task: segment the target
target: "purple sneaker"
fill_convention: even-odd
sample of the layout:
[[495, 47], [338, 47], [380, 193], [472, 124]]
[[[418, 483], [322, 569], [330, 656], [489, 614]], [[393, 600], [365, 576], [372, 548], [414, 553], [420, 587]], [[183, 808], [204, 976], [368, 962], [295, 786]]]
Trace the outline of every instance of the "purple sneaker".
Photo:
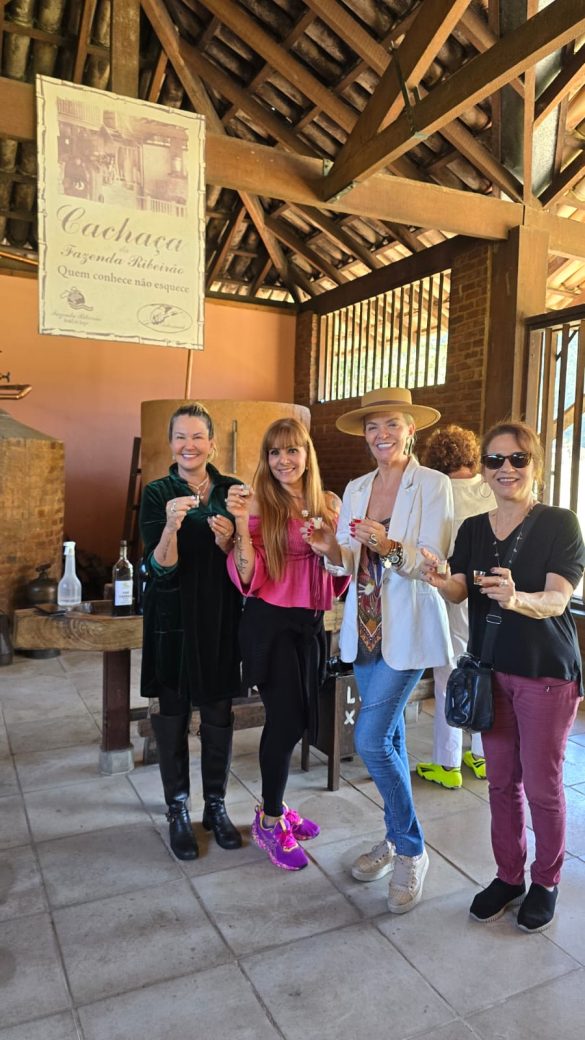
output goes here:
[[307, 841], [317, 837], [320, 833], [320, 828], [318, 824], [306, 818], [301, 817], [297, 811], [288, 807], [285, 802], [283, 805], [283, 815], [290, 825], [293, 835], [297, 841]]
[[253, 841], [267, 853], [273, 864], [285, 870], [299, 870], [307, 866], [310, 862], [293, 835], [290, 825], [284, 816], [279, 818], [273, 827], [263, 827], [264, 813], [257, 807], [251, 830]]

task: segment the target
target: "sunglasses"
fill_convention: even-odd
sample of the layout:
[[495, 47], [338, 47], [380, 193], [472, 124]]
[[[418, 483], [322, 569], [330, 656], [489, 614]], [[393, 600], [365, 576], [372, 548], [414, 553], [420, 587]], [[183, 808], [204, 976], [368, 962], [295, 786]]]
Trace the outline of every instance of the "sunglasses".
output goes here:
[[507, 459], [515, 469], [522, 469], [527, 467], [532, 459], [532, 453], [524, 451], [517, 451], [508, 455], [498, 454], [485, 454], [481, 456], [481, 462], [487, 469], [495, 471], [502, 467]]

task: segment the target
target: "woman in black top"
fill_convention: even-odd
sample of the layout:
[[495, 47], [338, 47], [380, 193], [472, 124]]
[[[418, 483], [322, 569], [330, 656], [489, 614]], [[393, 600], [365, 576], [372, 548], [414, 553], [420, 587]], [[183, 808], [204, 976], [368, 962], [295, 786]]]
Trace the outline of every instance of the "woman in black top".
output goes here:
[[[446, 576], [437, 572], [438, 559], [427, 554], [426, 579], [451, 603], [469, 598], [469, 653], [480, 657], [487, 616], [496, 604], [503, 610], [495, 644], [493, 677], [495, 721], [492, 729], [483, 735], [492, 817], [492, 845], [497, 866], [497, 878], [474, 899], [469, 912], [477, 920], [488, 923], [500, 917], [508, 906], [522, 902], [517, 923], [524, 931], [542, 931], [553, 919], [565, 843], [566, 812], [562, 773], [565, 747], [581, 694], [581, 660], [575, 625], [569, 606], [571, 595], [581, 579], [585, 563], [585, 548], [576, 515], [568, 510], [536, 504], [532, 488], [542, 475], [543, 453], [536, 433], [524, 423], [512, 421], [498, 424], [485, 435], [482, 445], [483, 477], [496, 495], [497, 508], [492, 512], [463, 521]], [[524, 792], [530, 805], [536, 848], [529, 892], [525, 897], [524, 870], [527, 850], [524, 811]], [[473, 579], [478, 570], [485, 576]]]
[[233, 545], [233, 521], [226, 508], [227, 488], [238, 481], [222, 475], [209, 461], [214, 451], [214, 431], [211, 417], [202, 405], [195, 403], [180, 407], [169, 420], [169, 439], [174, 461], [167, 476], [147, 484], [141, 499], [140, 528], [150, 577], [144, 597], [144, 628], [141, 694], [151, 699], [151, 721], [159, 752], [160, 769], [167, 806], [172, 851], [181, 860], [196, 859], [198, 851], [187, 808], [190, 790], [188, 728], [192, 705], [200, 709], [201, 765], [204, 804], [203, 827], [213, 831], [220, 846], [232, 849], [241, 846], [241, 836], [227, 816], [224, 799], [230, 765], [233, 725], [231, 697], [239, 691], [240, 677], [237, 637], [242, 599], [227, 575], [226, 555]]

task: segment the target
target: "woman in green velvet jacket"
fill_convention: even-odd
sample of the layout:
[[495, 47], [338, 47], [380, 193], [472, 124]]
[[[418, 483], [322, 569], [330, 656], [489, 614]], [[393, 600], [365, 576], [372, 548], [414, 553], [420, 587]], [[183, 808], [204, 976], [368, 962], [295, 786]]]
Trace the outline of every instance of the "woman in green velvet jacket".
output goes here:
[[151, 721], [158, 747], [161, 776], [168, 810], [171, 848], [178, 859], [195, 859], [198, 851], [187, 807], [190, 790], [188, 732], [191, 708], [200, 710], [201, 762], [204, 805], [203, 824], [223, 848], [239, 848], [242, 838], [227, 816], [224, 799], [230, 765], [233, 725], [231, 698], [239, 692], [240, 674], [237, 634], [242, 599], [227, 575], [226, 554], [232, 547], [233, 521], [225, 506], [228, 486], [239, 481], [222, 475], [209, 461], [215, 450], [212, 418], [203, 406], [196, 403], [180, 407], [169, 420], [169, 439], [174, 461], [167, 476], [146, 485], [141, 499], [140, 526], [149, 575], [144, 600], [144, 628], [141, 693], [151, 700]]

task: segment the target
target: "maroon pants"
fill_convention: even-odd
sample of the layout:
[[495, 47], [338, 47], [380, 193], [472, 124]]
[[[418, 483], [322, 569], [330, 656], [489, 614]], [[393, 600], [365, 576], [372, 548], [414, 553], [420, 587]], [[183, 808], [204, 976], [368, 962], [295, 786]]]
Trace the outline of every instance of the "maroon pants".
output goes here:
[[498, 877], [509, 885], [523, 882], [527, 851], [524, 804], [524, 794], [528, 800], [535, 837], [535, 860], [531, 867], [531, 881], [544, 886], [552, 886], [558, 883], [565, 850], [566, 808], [563, 785], [563, 765], [566, 743], [579, 703], [578, 682], [543, 677], [536, 679], [494, 672], [494, 727], [483, 735], [492, 821], [491, 836]]

